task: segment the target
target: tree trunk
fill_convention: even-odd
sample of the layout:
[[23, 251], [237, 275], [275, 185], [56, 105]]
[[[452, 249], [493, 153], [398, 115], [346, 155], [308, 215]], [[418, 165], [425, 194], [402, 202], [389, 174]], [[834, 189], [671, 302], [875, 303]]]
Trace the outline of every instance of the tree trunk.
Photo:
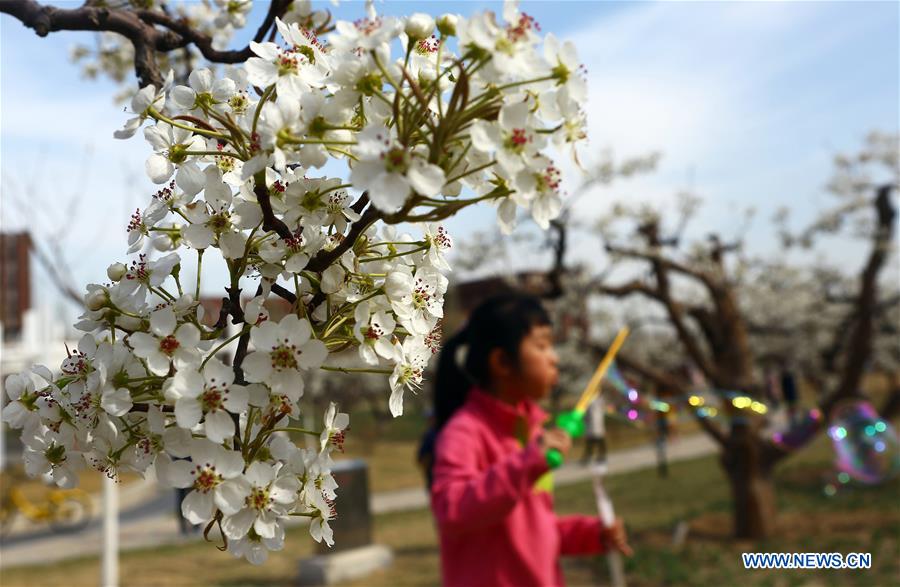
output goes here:
[[748, 425], [734, 424], [721, 458], [723, 468], [729, 480], [733, 500], [734, 532], [735, 538], [759, 540], [772, 536], [775, 531], [777, 508], [771, 467], [764, 458], [763, 447]]

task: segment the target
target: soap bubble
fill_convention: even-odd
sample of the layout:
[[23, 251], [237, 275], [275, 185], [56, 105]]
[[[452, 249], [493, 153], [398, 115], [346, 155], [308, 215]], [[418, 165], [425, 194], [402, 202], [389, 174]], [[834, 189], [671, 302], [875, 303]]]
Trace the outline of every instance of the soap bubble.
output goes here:
[[856, 401], [844, 404], [835, 411], [828, 432], [832, 440], [836, 455], [836, 465], [838, 470], [845, 473], [855, 480], [869, 484], [879, 483], [900, 472], [900, 446], [896, 432], [891, 425], [883, 420], [868, 402]]

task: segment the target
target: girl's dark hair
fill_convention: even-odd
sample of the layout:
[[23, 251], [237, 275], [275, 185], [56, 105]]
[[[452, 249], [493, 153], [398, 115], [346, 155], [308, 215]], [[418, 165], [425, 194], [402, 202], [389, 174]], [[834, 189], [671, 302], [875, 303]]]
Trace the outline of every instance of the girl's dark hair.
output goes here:
[[487, 299], [472, 312], [465, 327], [444, 344], [439, 359], [435, 381], [434, 398], [434, 412], [437, 430], [442, 428], [456, 411], [464, 404], [469, 388], [475, 384], [487, 388], [490, 384], [489, 355], [494, 348], [501, 348], [514, 361], [518, 362], [519, 346], [534, 326], [551, 326], [550, 317], [537, 297], [521, 293], [507, 293]]

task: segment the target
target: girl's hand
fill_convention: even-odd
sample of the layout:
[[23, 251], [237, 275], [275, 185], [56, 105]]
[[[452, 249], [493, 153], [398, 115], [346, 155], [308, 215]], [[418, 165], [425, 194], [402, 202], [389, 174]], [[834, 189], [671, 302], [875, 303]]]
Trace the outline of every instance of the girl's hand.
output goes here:
[[559, 451], [565, 459], [570, 451], [572, 444], [570, 436], [564, 431], [558, 428], [553, 428], [544, 431], [539, 441], [540, 448], [545, 454], [550, 449], [555, 449]]
[[608, 550], [616, 550], [628, 557], [633, 556], [633, 550], [628, 543], [623, 520], [617, 517], [613, 525], [604, 529], [603, 541]]

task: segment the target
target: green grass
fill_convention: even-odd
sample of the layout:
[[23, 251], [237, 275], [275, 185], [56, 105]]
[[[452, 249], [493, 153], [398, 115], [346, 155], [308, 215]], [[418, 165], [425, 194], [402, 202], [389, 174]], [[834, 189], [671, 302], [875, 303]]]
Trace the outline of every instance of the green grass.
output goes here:
[[[625, 564], [630, 586], [685, 585], [776, 585], [850, 585], [883, 586], [900, 585], [900, 484], [897, 479], [874, 487], [851, 485], [830, 499], [823, 494], [824, 478], [831, 466], [831, 451], [824, 436], [809, 449], [789, 460], [777, 473], [779, 509], [777, 536], [760, 544], [732, 541], [730, 496], [714, 456], [671, 465], [669, 477], [661, 480], [653, 469], [610, 478], [606, 484], [620, 514], [626, 519], [636, 555]], [[275, 553], [263, 567], [253, 567], [216, 550], [211, 544], [185, 544], [122, 554], [121, 561], [123, 584], [138, 586], [163, 585], [288, 585], [296, 575], [298, 560], [313, 553], [313, 544], [303, 528], [289, 530], [285, 552]], [[396, 557], [392, 568], [350, 584], [359, 587], [438, 585], [439, 581], [439, 557], [431, 513], [423, 510], [376, 517], [375, 541], [392, 546]], [[871, 552], [874, 568], [863, 571], [749, 571], [742, 568], [740, 553], [749, 551], [772, 552]], [[99, 580], [99, 560], [90, 558], [42, 567], [5, 570], [0, 578], [3, 587], [19, 585], [96, 585]], [[592, 585], [608, 582], [604, 558], [588, 557], [563, 561], [568, 585]], [[583, 483], [556, 489], [556, 505], [559, 513], [596, 513], [591, 485]], [[684, 520], [691, 524], [687, 541], [679, 551], [672, 548], [671, 537], [677, 522]]]

